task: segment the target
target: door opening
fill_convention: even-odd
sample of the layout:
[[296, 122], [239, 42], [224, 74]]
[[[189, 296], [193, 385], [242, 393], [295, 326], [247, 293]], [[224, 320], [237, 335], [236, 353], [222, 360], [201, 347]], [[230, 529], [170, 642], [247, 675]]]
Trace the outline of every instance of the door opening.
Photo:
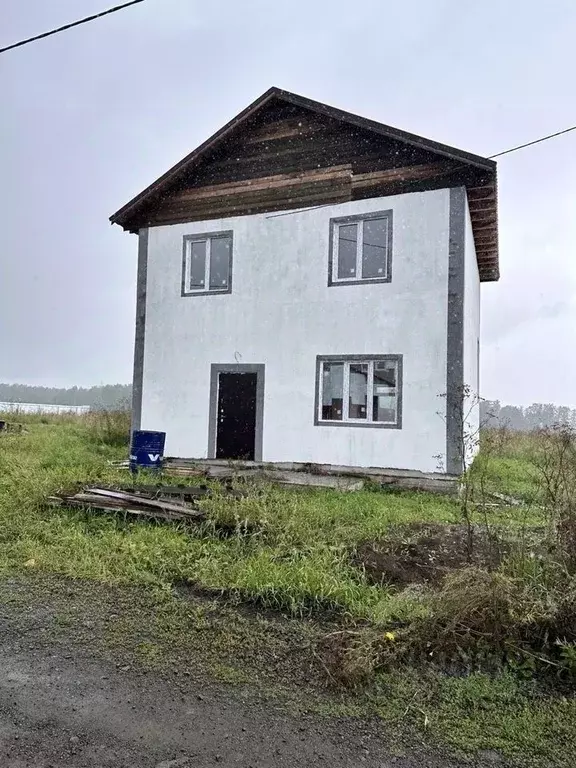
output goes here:
[[256, 428], [257, 373], [241, 373], [219, 372], [216, 441], [216, 458], [254, 460], [255, 456]]
[[265, 365], [260, 363], [228, 364], [213, 363], [211, 367], [208, 448], [208, 458], [250, 460], [262, 461], [263, 453], [263, 426]]

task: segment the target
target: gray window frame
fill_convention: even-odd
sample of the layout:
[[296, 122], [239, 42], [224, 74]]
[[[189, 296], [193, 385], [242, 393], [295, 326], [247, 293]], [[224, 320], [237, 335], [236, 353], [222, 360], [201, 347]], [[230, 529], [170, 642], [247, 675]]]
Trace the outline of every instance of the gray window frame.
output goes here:
[[[392, 279], [393, 231], [393, 209], [378, 211], [340, 217], [331, 218], [329, 222], [329, 252], [328, 287], [351, 285], [381, 283], [389, 283]], [[337, 228], [341, 225], [360, 223], [368, 220], [385, 218], [388, 224], [387, 237], [387, 269], [385, 277], [343, 279], [337, 277], [338, 256], [336, 252], [338, 242], [338, 238], [335, 234]], [[357, 273], [358, 271], [358, 254], [357, 256]], [[361, 253], [360, 255], [360, 266], [361, 264]], [[360, 244], [357, 249], [360, 251]]]
[[[317, 355], [316, 360], [316, 368], [314, 418], [314, 426], [332, 427], [394, 429], [402, 429], [403, 411], [403, 354], [377, 354], [373, 355], [363, 354], [356, 355]], [[366, 363], [379, 361], [397, 363], [397, 418], [395, 423], [353, 420], [341, 421], [322, 420], [321, 415], [321, 396], [322, 366], [323, 362], [344, 363]]]
[[[233, 230], [224, 230], [202, 233], [183, 235], [182, 258], [181, 293], [181, 297], [216, 295], [230, 294], [232, 290], [233, 262], [234, 245]], [[188, 255], [191, 251], [191, 243], [196, 242], [207, 241], [225, 237], [229, 237], [231, 241], [230, 261], [228, 286], [224, 289], [219, 289], [215, 288], [206, 290], [190, 290], [186, 283], [188, 259]], [[207, 261], [206, 270], [209, 275], [210, 263], [210, 259], [207, 250]]]

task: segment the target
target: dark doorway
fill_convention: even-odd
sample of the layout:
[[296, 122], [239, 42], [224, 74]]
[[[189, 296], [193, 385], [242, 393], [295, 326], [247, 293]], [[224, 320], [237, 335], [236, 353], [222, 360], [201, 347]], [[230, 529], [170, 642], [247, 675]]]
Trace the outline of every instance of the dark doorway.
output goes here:
[[218, 379], [218, 394], [216, 440], [216, 459], [236, 459], [251, 460], [255, 459], [257, 397], [257, 373], [248, 372], [244, 373], [220, 372]]

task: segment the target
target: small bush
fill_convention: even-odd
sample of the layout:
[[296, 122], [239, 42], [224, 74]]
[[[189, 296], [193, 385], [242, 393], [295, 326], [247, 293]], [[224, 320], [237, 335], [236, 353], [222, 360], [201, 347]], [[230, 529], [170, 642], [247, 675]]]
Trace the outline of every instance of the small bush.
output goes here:
[[488, 572], [473, 567], [449, 574], [441, 590], [430, 596], [430, 614], [410, 626], [405, 651], [433, 661], [454, 663], [460, 659], [466, 668], [486, 669], [487, 663], [499, 667], [507, 664], [515, 668], [529, 664], [531, 673], [555, 671], [560, 674], [571, 666], [571, 647], [576, 641], [576, 580], [559, 567], [554, 567], [544, 559], [530, 572], [524, 571], [522, 579], [505, 572]]
[[502, 650], [507, 639], [512, 638], [517, 634], [518, 617], [516, 613], [520, 600], [520, 592], [517, 582], [500, 572], [489, 572], [471, 567], [453, 573], [447, 576], [442, 589], [431, 597], [431, 615], [418, 626], [419, 642], [424, 642], [431, 653], [437, 652], [456, 657], [461, 650], [478, 649], [487, 644], [497, 651]]
[[537, 470], [545, 514], [552, 533], [555, 534], [559, 553], [562, 557], [565, 564], [572, 572], [576, 572], [576, 430], [566, 425], [539, 430], [537, 434], [538, 440], [532, 455], [532, 461]]
[[356, 688], [371, 683], [378, 669], [392, 667], [401, 646], [396, 643], [396, 633], [367, 626], [359, 629], [336, 631], [323, 636], [319, 643], [319, 650], [331, 683], [348, 688]]

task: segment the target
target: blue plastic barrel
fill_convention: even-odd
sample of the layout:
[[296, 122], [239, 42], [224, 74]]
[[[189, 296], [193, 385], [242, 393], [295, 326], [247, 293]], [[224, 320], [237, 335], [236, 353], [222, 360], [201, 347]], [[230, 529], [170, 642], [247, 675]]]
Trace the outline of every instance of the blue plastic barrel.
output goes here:
[[157, 470], [161, 469], [164, 452], [166, 433], [164, 432], [141, 430], [133, 430], [132, 437], [130, 455], [130, 468], [133, 473], [137, 472], [139, 468]]

